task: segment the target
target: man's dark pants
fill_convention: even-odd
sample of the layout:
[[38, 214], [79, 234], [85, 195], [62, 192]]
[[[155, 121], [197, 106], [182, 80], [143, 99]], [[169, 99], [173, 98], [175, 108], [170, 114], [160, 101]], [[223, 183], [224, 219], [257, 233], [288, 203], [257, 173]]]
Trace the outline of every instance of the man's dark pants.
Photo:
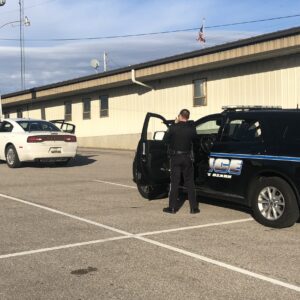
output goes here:
[[183, 174], [184, 184], [188, 191], [188, 197], [191, 209], [195, 209], [199, 207], [196, 199], [194, 181], [194, 173], [193, 162], [190, 153], [187, 154], [176, 154], [171, 156], [171, 162], [170, 160], [171, 168], [171, 185], [169, 195], [169, 207], [177, 209], [178, 205], [177, 198], [178, 200], [178, 190], [181, 178], [181, 174]]

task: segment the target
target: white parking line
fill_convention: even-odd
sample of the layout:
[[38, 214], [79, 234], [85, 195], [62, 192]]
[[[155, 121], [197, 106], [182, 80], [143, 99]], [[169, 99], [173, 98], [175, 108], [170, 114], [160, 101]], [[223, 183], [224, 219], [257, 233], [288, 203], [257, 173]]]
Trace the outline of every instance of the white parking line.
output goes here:
[[90, 224], [103, 228], [122, 234], [127, 235], [131, 235], [131, 234], [125, 231], [112, 227], [93, 221], [83, 218], [67, 213], [54, 209], [41, 205], [14, 197], [8, 195], [2, 194], [0, 194], [0, 197], [4, 198], [18, 202], [46, 210], [51, 212], [54, 213], [61, 215], [77, 220]]
[[295, 291], [300, 292], [300, 287], [295, 285], [290, 284], [276, 279], [252, 272], [242, 268], [236, 267], [232, 265], [203, 256], [175, 247], [159, 242], [146, 238], [139, 236], [135, 236], [135, 238], [148, 243], [182, 254], [214, 265], [224, 268], [258, 279], [271, 283], [275, 285], [281, 286]]
[[226, 225], [231, 224], [240, 223], [244, 222], [253, 221], [253, 219], [251, 218], [244, 218], [246, 219], [242, 219], [227, 221], [216, 223], [211, 223], [199, 225], [184, 227], [169, 229], [157, 231], [148, 232], [137, 234], [135, 235], [138, 236], [144, 236], [155, 235], [163, 233], [167, 233], [180, 231], [187, 230], [203, 228], [207, 227], [218, 226]]
[[91, 181], [101, 183], [108, 184], [117, 186], [124, 187], [133, 189], [137, 189], [137, 187], [128, 185], [121, 184], [117, 183], [111, 182], [100, 180], [93, 180]]
[[121, 236], [103, 239], [89, 241], [85, 242], [70, 244], [53, 247], [39, 249], [12, 253], [10, 254], [0, 255], [0, 259], [4, 259], [13, 257], [22, 256], [40, 253], [58, 250], [71, 248], [89, 245], [102, 243], [106, 242], [119, 240], [124, 239], [131, 238], [131, 236], [127, 235], [129, 236]]
[[[162, 243], [149, 239], [142, 236], [143, 233], [135, 235], [125, 231], [109, 226], [86, 219], [79, 217], [40, 205], [11, 196], [0, 194], [0, 197], [15, 201], [39, 208], [74, 219], [119, 233], [125, 235], [124, 237], [116, 237], [111, 239], [133, 238], [139, 240], [182, 254], [205, 262], [211, 264], [239, 273], [258, 279], [280, 286], [299, 292], [300, 292], [300, 287], [295, 285], [290, 284], [279, 280], [256, 273], [249, 271], [245, 269], [233, 266], [223, 262], [219, 261], [191, 252], [175, 247]], [[28, 253], [23, 252], [19, 252], [24, 254], [17, 255], [19, 253], [6, 254], [7, 258], [11, 255], [12, 258], [14, 256], [27, 255], [40, 252], [52, 251], [47, 249], [52, 249], [50, 248], [45, 248], [45, 249], [26, 251]], [[58, 246], [58, 248], [65, 249], [63, 248], [71, 245], [66, 245], [64, 246]], [[80, 243], [77, 243], [78, 248]], [[198, 226], [204, 226], [203, 224]], [[150, 233], [144, 233], [149, 235]]]

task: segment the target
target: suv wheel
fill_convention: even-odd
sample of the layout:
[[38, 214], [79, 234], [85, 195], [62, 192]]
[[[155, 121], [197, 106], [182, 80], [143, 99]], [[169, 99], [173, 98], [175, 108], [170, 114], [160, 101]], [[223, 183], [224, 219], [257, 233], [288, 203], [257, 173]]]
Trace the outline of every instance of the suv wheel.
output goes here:
[[149, 195], [150, 193], [151, 187], [148, 185], [137, 184], [137, 187], [140, 194], [143, 198], [149, 199]]
[[139, 184], [138, 182], [137, 187], [139, 192], [142, 197], [149, 200], [159, 199], [166, 198], [168, 195], [168, 185], [153, 185]]
[[251, 200], [254, 218], [260, 223], [266, 226], [277, 228], [282, 228], [292, 226], [299, 219], [299, 209], [295, 195], [290, 185], [284, 180], [278, 177], [263, 177], [254, 182], [252, 191]]
[[21, 162], [20, 161], [16, 150], [14, 146], [13, 145], [9, 145], [6, 150], [6, 162], [8, 166], [8, 167], [13, 168], [17, 168], [21, 166]]

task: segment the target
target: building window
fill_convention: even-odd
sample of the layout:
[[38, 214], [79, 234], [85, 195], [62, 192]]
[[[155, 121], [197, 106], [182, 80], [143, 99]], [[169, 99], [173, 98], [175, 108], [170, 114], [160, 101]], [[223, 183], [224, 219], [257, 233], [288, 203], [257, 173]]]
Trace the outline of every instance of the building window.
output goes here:
[[17, 118], [23, 118], [23, 113], [22, 109], [17, 109]]
[[207, 80], [205, 79], [199, 79], [194, 81], [194, 94], [193, 105], [196, 106], [206, 106], [207, 104]]
[[65, 121], [71, 121], [72, 119], [72, 102], [70, 101], [66, 101], [65, 104]]
[[103, 96], [100, 96], [100, 117], [108, 117], [109, 113], [109, 105], [108, 101], [109, 99], [107, 95]]
[[4, 114], [4, 118], [10, 118], [10, 114], [7, 112], [5, 113]]
[[91, 100], [90, 98], [86, 98], [84, 99], [83, 100], [83, 119], [90, 119], [91, 117]]
[[46, 114], [45, 107], [41, 107], [41, 118], [42, 120], [46, 120]]

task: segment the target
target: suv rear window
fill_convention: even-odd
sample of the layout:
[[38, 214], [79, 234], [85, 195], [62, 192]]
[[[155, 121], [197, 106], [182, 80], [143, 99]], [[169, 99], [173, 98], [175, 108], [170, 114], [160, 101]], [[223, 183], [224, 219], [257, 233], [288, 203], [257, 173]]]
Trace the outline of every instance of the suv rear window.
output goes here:
[[226, 126], [225, 131], [223, 135], [222, 140], [226, 141], [247, 142], [252, 142], [261, 141], [262, 137], [262, 132], [260, 123], [258, 120], [236, 119], [234, 120], [230, 120], [230, 121]]
[[54, 124], [44, 121], [17, 121], [18, 124], [22, 127], [24, 131], [60, 131]]

